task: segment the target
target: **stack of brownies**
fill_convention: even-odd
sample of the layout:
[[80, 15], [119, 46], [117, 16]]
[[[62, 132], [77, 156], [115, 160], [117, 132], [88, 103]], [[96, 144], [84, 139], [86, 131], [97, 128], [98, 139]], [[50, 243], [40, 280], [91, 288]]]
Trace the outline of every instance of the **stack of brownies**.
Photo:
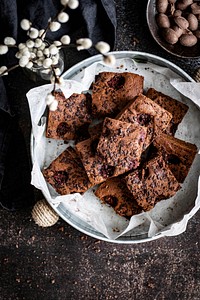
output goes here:
[[144, 94], [144, 77], [130, 72], [119, 73], [109, 72], [102, 72], [97, 75], [91, 87], [91, 93], [72, 94], [67, 100], [61, 92], [56, 92], [55, 95], [58, 101], [58, 108], [55, 112], [49, 110], [48, 116], [46, 134], [48, 138], [67, 140], [75, 139], [75, 148], [69, 147], [51, 163], [49, 167], [43, 170], [43, 174], [47, 182], [52, 185], [59, 194], [64, 195], [77, 192], [83, 193], [95, 185], [95, 194], [102, 202], [110, 205], [120, 215], [128, 218], [143, 211], [147, 211], [153, 208], [158, 201], [170, 198], [179, 190], [188, 173], [197, 152], [197, 147], [193, 144], [184, 141], [173, 137], [188, 108], [185, 104], [151, 88]]

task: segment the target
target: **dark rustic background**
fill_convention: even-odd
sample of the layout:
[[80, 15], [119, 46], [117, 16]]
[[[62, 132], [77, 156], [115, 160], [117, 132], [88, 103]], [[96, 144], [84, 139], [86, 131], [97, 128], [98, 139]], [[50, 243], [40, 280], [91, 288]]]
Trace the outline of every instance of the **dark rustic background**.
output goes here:
[[[186, 232], [176, 237], [163, 238], [152, 242], [133, 245], [121, 245], [103, 242], [85, 235], [70, 226], [61, 219], [53, 227], [45, 228], [38, 227], [31, 218], [32, 205], [28, 205], [31, 202], [27, 198], [27, 207], [13, 212], [0, 208], [0, 255], [1, 259], [0, 272], [0, 300], [57, 300], [64, 299], [68, 300], [79, 299], [89, 300], [120, 299], [130, 300], [139, 299], [146, 300], [161, 299], [174, 300], [179, 299], [200, 300], [200, 274], [199, 253], [200, 211], [190, 220]], [[117, 0], [117, 34], [115, 50], [132, 50], [148, 52], [166, 58], [180, 66], [192, 76], [195, 69], [198, 65], [199, 61], [184, 60], [178, 59], [164, 52], [154, 41], [149, 32], [146, 20], [146, 0]], [[37, 84], [27, 78], [21, 70], [16, 70], [10, 75], [8, 83], [11, 95], [14, 96], [18, 110], [20, 127], [25, 138], [27, 150], [29, 151], [30, 121], [25, 93]], [[66, 64], [66, 69], [89, 55], [86, 53], [75, 53], [69, 52]], [[34, 190], [35, 200], [43, 198], [39, 191]], [[8, 175], [15, 172], [15, 162], [12, 162]], [[28, 167], [24, 166], [27, 173]]]

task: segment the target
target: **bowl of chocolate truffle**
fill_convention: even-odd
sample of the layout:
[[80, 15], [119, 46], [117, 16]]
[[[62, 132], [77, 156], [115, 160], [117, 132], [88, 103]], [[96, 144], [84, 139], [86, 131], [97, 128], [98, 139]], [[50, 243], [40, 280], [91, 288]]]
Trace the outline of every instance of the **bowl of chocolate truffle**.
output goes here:
[[182, 58], [200, 58], [200, 1], [196, 0], [149, 0], [147, 6], [147, 22], [151, 33], [156, 42], [164, 49], [169, 53]]

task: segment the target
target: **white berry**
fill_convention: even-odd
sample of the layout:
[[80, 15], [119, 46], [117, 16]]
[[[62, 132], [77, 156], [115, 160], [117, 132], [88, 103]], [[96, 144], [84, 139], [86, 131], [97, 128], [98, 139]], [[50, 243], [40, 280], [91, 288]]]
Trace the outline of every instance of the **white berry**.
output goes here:
[[8, 51], [8, 46], [4, 45], [0, 45], [0, 55], [6, 54]]
[[63, 44], [59, 41], [54, 41], [54, 45], [58, 47], [62, 45]]
[[4, 40], [4, 44], [7, 45], [15, 45], [16, 43], [15, 39], [11, 37], [6, 37]]
[[29, 20], [25, 19], [23, 19], [20, 24], [22, 29], [27, 31], [28, 30], [30, 29], [31, 23]]
[[69, 15], [67, 13], [63, 12], [62, 12], [58, 14], [58, 21], [61, 23], [66, 23], [69, 19]]
[[52, 64], [54, 65], [58, 64], [58, 57], [57, 56], [53, 56], [52, 59]]
[[60, 40], [63, 45], [67, 45], [70, 44], [70, 37], [68, 35], [64, 35], [60, 38], [62, 39]]
[[81, 38], [77, 40], [76, 43], [78, 44], [77, 49], [77, 50], [81, 50], [88, 49], [92, 46], [92, 41], [88, 38]]
[[54, 32], [60, 29], [61, 25], [60, 23], [55, 21], [56, 22], [51, 22], [49, 27], [52, 32]]
[[29, 60], [30, 59], [26, 56], [22, 56], [19, 60], [19, 63], [20, 67], [24, 67], [28, 64]]
[[41, 39], [39, 38], [38, 37], [35, 41], [34, 47], [35, 46], [37, 48], [41, 47], [42, 43], [43, 43]]
[[72, 9], [76, 9], [79, 5], [79, 4], [78, 0], [69, 0], [68, 3], [68, 7]]
[[59, 50], [58, 49], [53, 43], [49, 48], [49, 52], [52, 56], [53, 55], [57, 54]]
[[95, 47], [100, 53], [104, 54], [110, 51], [110, 47], [108, 43], [102, 41], [98, 42], [95, 46]]
[[40, 50], [38, 50], [37, 53], [37, 57], [43, 57], [44, 56], [42, 51]]
[[30, 38], [35, 39], [39, 36], [39, 32], [36, 28], [32, 28], [31, 26], [29, 33]]
[[18, 46], [19, 51], [20, 50], [26, 47], [27, 46], [23, 43], [20, 43]]
[[29, 39], [29, 40], [26, 41], [26, 46], [29, 48], [33, 48], [34, 46], [34, 41]]
[[29, 61], [26, 65], [26, 68], [31, 69], [33, 66], [33, 62]]
[[52, 64], [52, 59], [50, 58], [46, 58], [43, 62], [43, 67], [45, 68], [49, 68]]

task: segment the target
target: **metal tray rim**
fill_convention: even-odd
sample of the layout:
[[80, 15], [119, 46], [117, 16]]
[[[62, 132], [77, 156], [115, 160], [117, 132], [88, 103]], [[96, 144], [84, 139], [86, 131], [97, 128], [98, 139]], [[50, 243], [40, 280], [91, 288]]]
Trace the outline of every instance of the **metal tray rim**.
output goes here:
[[[112, 243], [123, 244], [135, 244], [152, 241], [160, 238], [165, 236], [163, 234], [159, 234], [153, 237], [145, 237], [141, 239], [136, 239], [132, 240], [127, 237], [122, 236], [115, 240], [109, 239], [102, 234], [98, 232], [94, 229], [92, 230], [88, 229], [86, 230], [82, 228], [77, 225], [72, 221], [70, 216], [67, 216], [66, 212], [64, 212], [61, 205], [56, 206], [47, 200], [50, 205], [60, 217], [70, 225], [79, 231], [94, 238], [104, 241]], [[138, 58], [145, 59], [150, 62], [157, 64], [161, 66], [168, 67], [187, 81], [195, 82], [193, 78], [189, 76], [186, 72], [179, 67], [173, 63], [161, 57], [149, 53], [137, 51], [114, 51], [109, 53], [112, 54], [118, 59], [123, 58]], [[92, 64], [93, 63], [98, 61], [102, 61], [102, 56], [103, 55], [99, 54], [88, 58], [80, 62], [73, 66], [63, 73], [62, 78], [66, 80], [71, 79], [76, 73]], [[30, 144], [31, 158], [33, 163], [33, 159], [34, 139], [33, 134], [31, 131]]]

